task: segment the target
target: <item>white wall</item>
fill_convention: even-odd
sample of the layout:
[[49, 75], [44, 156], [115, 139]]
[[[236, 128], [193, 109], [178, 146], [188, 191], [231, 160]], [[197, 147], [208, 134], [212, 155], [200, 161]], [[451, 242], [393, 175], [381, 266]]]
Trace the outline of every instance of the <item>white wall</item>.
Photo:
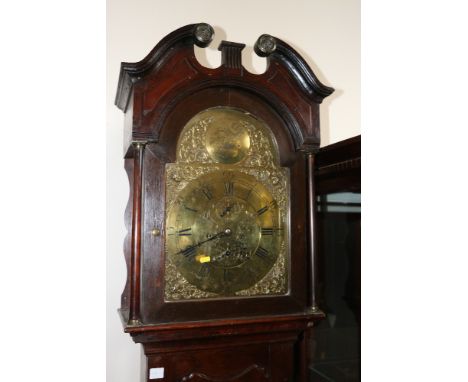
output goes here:
[[140, 60], [168, 33], [184, 25], [199, 22], [207, 22], [215, 28], [216, 34], [210, 47], [196, 55], [208, 65], [217, 66], [220, 62], [220, 54], [216, 49], [221, 39], [245, 43], [244, 65], [251, 71], [262, 72], [265, 68], [265, 61], [252, 53], [252, 47], [259, 35], [266, 33], [279, 37], [294, 47], [307, 61], [321, 82], [336, 89], [334, 93], [323, 102], [321, 112], [322, 146], [360, 134], [360, 0], [247, 0], [228, 1], [214, 0], [173, 0], [167, 1], [145, 0], [108, 0], [107, 5], [107, 234], [107, 382], [131, 382], [139, 380], [140, 348], [122, 330], [117, 311], [126, 276], [122, 247], [125, 231], [123, 223], [123, 216], [128, 196], [128, 182], [123, 167], [122, 151], [123, 141], [123, 113], [113, 105], [121, 61], [135, 62]]

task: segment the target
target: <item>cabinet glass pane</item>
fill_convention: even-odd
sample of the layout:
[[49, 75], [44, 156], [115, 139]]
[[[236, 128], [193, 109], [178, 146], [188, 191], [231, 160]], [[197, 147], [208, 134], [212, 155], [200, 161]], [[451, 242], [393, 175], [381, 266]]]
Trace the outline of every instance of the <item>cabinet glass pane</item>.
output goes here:
[[312, 344], [312, 352], [311, 373], [314, 381], [360, 381], [360, 216], [361, 206], [360, 193], [347, 193], [322, 194], [318, 199], [318, 225], [317, 229], [319, 258], [319, 305], [326, 314], [326, 318], [318, 324], [314, 332]]

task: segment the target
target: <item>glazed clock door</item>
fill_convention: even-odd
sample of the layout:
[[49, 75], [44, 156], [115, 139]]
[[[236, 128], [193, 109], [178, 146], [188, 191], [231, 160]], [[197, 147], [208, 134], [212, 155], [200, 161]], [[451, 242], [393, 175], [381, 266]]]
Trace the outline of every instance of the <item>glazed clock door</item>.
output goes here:
[[166, 165], [166, 202], [167, 212], [165, 225], [166, 241], [166, 267], [165, 300], [170, 301], [206, 298], [284, 294], [288, 291], [289, 233], [289, 170], [279, 167], [277, 148], [268, 126], [256, 117], [242, 110], [230, 107], [214, 107], [200, 112], [189, 121], [181, 132], [177, 147], [177, 161]]

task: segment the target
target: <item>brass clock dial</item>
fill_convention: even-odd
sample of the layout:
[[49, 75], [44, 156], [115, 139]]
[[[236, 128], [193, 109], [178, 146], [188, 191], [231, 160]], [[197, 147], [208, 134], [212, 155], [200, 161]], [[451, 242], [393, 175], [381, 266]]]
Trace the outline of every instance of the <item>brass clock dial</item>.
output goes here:
[[206, 148], [208, 153], [215, 162], [222, 163], [231, 164], [239, 162], [247, 155], [250, 147], [250, 138], [246, 127], [239, 121], [238, 114], [224, 111], [222, 114], [218, 113], [217, 123], [209, 126], [206, 132]]
[[276, 143], [269, 127], [262, 121], [251, 114], [239, 109], [221, 106], [204, 110], [193, 116], [182, 129], [178, 140], [175, 163], [166, 163], [166, 205], [167, 211], [165, 223], [165, 300], [172, 301], [229, 296], [247, 296], [281, 294], [287, 293], [288, 284], [289, 226], [289, 171], [280, 166]]
[[205, 291], [226, 295], [249, 288], [263, 278], [276, 261], [283, 236], [283, 230], [278, 205], [266, 187], [252, 176], [235, 170], [219, 170], [201, 176], [190, 183], [181, 191], [168, 215], [166, 230], [168, 255], [183, 277], [190, 283]]

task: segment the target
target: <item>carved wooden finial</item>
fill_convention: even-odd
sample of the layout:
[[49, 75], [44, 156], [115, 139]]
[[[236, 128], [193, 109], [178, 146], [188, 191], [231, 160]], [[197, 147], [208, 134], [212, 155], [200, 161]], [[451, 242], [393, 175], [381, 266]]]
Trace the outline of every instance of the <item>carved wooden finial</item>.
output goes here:
[[271, 53], [275, 51], [276, 47], [276, 40], [273, 36], [266, 34], [262, 34], [258, 39], [255, 44], [254, 49], [257, 54], [261, 57], [266, 57], [270, 55]]
[[205, 23], [200, 23], [195, 26], [195, 28], [193, 33], [194, 35], [194, 43], [198, 46], [203, 48], [208, 46], [211, 42], [213, 38], [214, 34], [214, 30], [209, 24]]
[[222, 51], [222, 65], [228, 68], [238, 69], [242, 69], [242, 62], [241, 53], [245, 46], [245, 44], [238, 43], [226, 41], [223, 40], [220, 44], [218, 50]]

